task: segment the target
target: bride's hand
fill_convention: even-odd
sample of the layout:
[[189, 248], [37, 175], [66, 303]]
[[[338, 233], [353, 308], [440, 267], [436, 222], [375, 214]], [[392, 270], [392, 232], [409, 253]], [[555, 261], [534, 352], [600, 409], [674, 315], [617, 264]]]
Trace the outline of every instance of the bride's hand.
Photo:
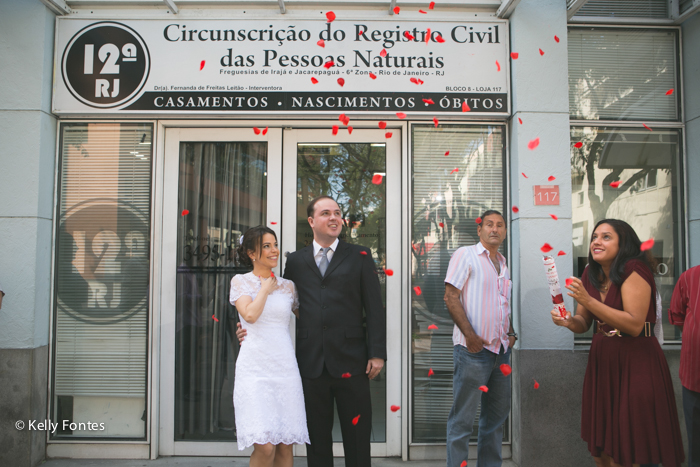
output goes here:
[[262, 277], [260, 278], [261, 282], [261, 291], [267, 294], [268, 295], [270, 294], [276, 289], [277, 285], [277, 278], [273, 275], [272, 275], [267, 279], [263, 279]]
[[236, 335], [239, 341], [239, 344], [242, 344], [247, 334], [247, 330], [243, 329], [241, 323], [239, 323], [241, 322], [237, 323], [237, 328]]

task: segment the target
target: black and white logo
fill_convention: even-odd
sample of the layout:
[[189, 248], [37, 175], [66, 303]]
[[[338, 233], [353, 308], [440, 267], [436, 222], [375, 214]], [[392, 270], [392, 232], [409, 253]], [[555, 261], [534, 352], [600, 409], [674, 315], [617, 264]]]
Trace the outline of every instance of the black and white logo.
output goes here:
[[62, 73], [65, 84], [75, 98], [92, 107], [103, 108], [113, 108], [127, 103], [141, 91], [148, 77], [150, 69], [150, 58], [147, 46], [139, 34], [128, 26], [115, 22], [106, 21], [92, 24], [78, 32], [69, 42], [64, 53], [62, 63]]

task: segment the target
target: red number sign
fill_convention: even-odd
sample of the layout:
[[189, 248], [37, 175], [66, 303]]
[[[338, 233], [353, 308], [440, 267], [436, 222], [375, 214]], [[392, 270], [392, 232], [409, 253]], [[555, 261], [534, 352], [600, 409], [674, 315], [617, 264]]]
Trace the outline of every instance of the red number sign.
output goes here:
[[534, 205], [559, 205], [559, 185], [534, 185]]

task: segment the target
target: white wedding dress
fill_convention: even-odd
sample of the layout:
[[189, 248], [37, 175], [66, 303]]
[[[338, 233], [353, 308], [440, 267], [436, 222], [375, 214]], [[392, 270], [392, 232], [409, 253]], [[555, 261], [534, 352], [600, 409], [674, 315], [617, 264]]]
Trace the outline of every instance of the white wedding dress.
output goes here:
[[[238, 449], [242, 450], [254, 444], [286, 444], [309, 443], [301, 379], [289, 330], [292, 313], [299, 305], [297, 292], [293, 282], [279, 277], [276, 290], [268, 296], [262, 313], [255, 323], [248, 323], [241, 317], [242, 327], [248, 331], [237, 358], [233, 398], [237, 436]], [[261, 287], [260, 279], [251, 273], [234, 276], [231, 282], [230, 303], [234, 305], [236, 301], [245, 294], [254, 300]]]

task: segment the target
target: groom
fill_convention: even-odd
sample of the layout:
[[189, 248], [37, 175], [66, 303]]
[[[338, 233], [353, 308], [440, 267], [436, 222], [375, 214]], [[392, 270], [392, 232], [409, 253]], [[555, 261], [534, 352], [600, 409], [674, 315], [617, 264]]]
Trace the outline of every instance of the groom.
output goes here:
[[297, 288], [300, 301], [296, 351], [303, 386], [310, 443], [307, 447], [307, 459], [309, 467], [329, 467], [333, 466], [332, 437], [334, 399], [337, 405], [343, 440], [346, 467], [370, 467], [371, 406], [369, 380], [375, 378], [383, 368], [386, 357], [386, 321], [380, 286], [371, 251], [367, 248], [339, 241], [338, 237], [342, 230], [342, 215], [338, 204], [329, 196], [320, 196], [311, 201], [307, 209], [308, 221], [315, 237], [312, 244], [288, 256], [283, 277], [294, 282]]

